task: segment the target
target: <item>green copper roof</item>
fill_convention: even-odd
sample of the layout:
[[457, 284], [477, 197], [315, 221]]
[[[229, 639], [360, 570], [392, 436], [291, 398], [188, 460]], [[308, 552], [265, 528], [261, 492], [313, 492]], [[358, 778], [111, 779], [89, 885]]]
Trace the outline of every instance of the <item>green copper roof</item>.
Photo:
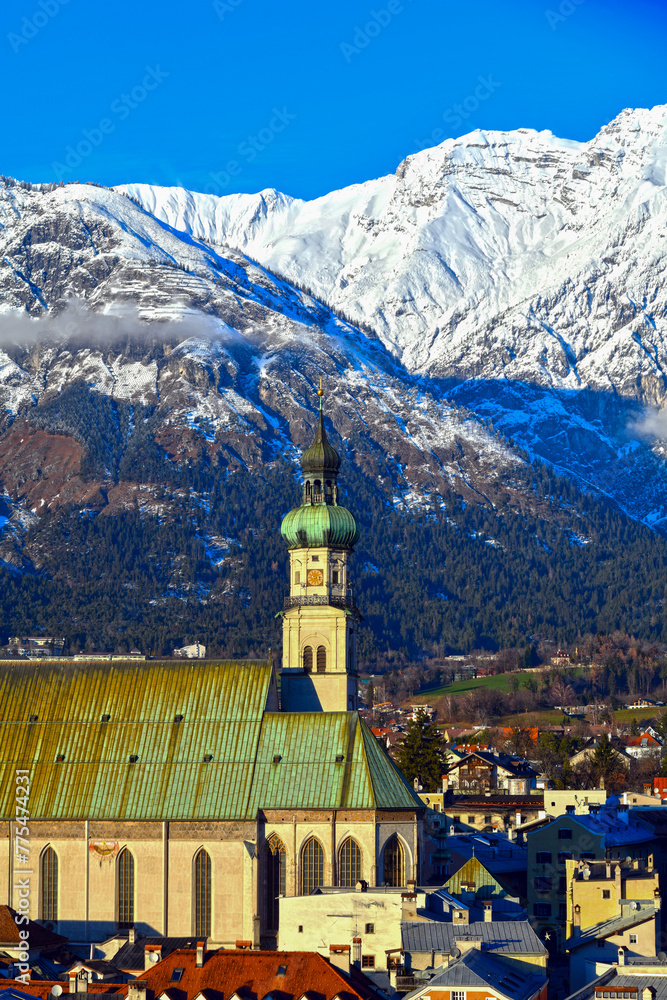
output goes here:
[[293, 509], [284, 517], [281, 526], [281, 533], [289, 548], [320, 547], [327, 546], [339, 548], [352, 548], [359, 538], [359, 530], [356, 520], [348, 510], [333, 504], [308, 504]]
[[328, 440], [324, 424], [323, 412], [320, 407], [315, 438], [313, 443], [303, 454], [301, 460], [302, 470], [306, 476], [312, 476], [320, 474], [322, 477], [331, 476], [335, 477], [340, 467], [340, 457]]
[[[30, 812], [32, 819], [126, 819], [130, 820], [197, 819], [254, 819], [259, 808], [413, 808], [421, 803], [355, 713], [264, 713], [272, 688], [271, 664], [263, 662], [136, 661], [123, 663], [25, 664], [0, 667], [0, 817], [6, 819], [15, 815], [15, 770], [24, 767], [31, 773]], [[336, 755], [343, 755], [344, 762], [336, 764]]]

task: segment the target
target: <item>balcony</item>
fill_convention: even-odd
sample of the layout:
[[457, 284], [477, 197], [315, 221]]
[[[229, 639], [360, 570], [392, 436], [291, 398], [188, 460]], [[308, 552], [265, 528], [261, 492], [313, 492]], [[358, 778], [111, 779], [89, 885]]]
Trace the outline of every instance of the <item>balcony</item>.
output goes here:
[[329, 606], [352, 610], [356, 613], [358, 613], [353, 597], [343, 597], [324, 595], [309, 595], [307, 596], [289, 596], [284, 599], [283, 611], [296, 607], [305, 606]]

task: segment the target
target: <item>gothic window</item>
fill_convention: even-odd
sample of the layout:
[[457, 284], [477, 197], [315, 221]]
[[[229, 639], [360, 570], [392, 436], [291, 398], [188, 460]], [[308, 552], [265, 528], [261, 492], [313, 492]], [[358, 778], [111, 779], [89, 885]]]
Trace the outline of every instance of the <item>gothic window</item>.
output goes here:
[[326, 671], [326, 648], [320, 644], [317, 649], [317, 672], [322, 673]]
[[279, 924], [279, 895], [286, 895], [286, 854], [284, 846], [279, 837], [272, 835], [267, 843], [266, 854], [266, 925], [268, 930], [278, 930]]
[[353, 887], [361, 878], [361, 854], [360, 849], [356, 841], [351, 838], [347, 838], [341, 846], [339, 854], [338, 885], [346, 887]]
[[303, 651], [303, 669], [307, 672], [311, 672], [313, 667], [313, 651], [311, 646], [306, 646]]
[[199, 938], [208, 938], [211, 934], [211, 860], [209, 855], [203, 847], [196, 853], [194, 868], [195, 885], [194, 900], [195, 917], [194, 922], [194, 933]]
[[126, 847], [118, 854], [117, 871], [118, 920], [120, 927], [131, 927], [134, 923], [134, 882], [135, 870], [134, 857]]
[[58, 918], [58, 856], [52, 848], [48, 847], [41, 855], [40, 885], [41, 919], [45, 921], [57, 922]]
[[324, 884], [324, 853], [320, 844], [315, 838], [311, 837], [305, 844], [302, 850], [302, 894], [306, 895], [311, 893], [314, 889]]
[[397, 836], [394, 834], [388, 841], [385, 846], [383, 860], [383, 884], [395, 887], [399, 887], [405, 885], [404, 864], [404, 853], [403, 848]]

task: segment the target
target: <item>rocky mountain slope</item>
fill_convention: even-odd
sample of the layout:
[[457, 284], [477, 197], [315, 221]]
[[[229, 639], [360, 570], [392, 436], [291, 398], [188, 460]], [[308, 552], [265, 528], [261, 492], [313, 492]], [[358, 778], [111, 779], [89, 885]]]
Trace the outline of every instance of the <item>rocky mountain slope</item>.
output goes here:
[[614, 496], [634, 516], [656, 524], [666, 515], [663, 436], [667, 422], [646, 418], [645, 407], [663, 408], [667, 389], [663, 332], [667, 307], [665, 255], [667, 204], [667, 107], [623, 112], [588, 143], [578, 143], [525, 129], [507, 133], [478, 131], [408, 157], [391, 175], [305, 202], [272, 191], [223, 198], [137, 184], [126, 190], [157, 217], [212, 244], [233, 245], [284, 277], [307, 287], [354, 322], [370, 327], [411, 375], [421, 376], [439, 396], [465, 404], [534, 454], [542, 456], [579, 481]]
[[[249, 640], [279, 642], [273, 615], [282, 602], [284, 552], [277, 533], [280, 518], [296, 498], [295, 459], [312, 432], [318, 379], [324, 378], [332, 438], [342, 452], [350, 502], [364, 525], [357, 574], [368, 623], [365, 648], [410, 652], [522, 641], [527, 636], [617, 627], [660, 636], [667, 543], [616, 511], [661, 529], [667, 473], [662, 448], [664, 284], [662, 246], [665, 211], [665, 109], [624, 114], [587, 145], [529, 132], [474, 134], [408, 158], [394, 175], [305, 203], [274, 193], [219, 198], [137, 185], [125, 191], [80, 184], [38, 188], [3, 179], [0, 193], [0, 635], [23, 628], [55, 628], [85, 644], [115, 645], [124, 631], [162, 651], [196, 633], [219, 650], [247, 653]], [[547, 457], [556, 473], [532, 463], [533, 457]]]

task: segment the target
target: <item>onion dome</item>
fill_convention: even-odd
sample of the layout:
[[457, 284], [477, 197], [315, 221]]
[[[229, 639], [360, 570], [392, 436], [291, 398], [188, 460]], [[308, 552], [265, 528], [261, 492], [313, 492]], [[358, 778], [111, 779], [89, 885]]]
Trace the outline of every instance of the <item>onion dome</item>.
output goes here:
[[343, 549], [351, 549], [359, 538], [359, 528], [353, 515], [337, 503], [338, 490], [336, 481], [341, 462], [340, 457], [328, 440], [325, 428], [322, 406], [323, 389], [319, 388], [320, 406], [315, 438], [312, 444], [302, 455], [301, 462], [304, 478], [302, 504], [289, 512], [282, 521], [281, 533], [289, 549], [313, 547], [327, 547]]
[[359, 538], [359, 528], [354, 517], [347, 509], [334, 504], [318, 503], [313, 504], [309, 503], [293, 509], [284, 517], [281, 526], [281, 534], [289, 549], [316, 547], [328, 547], [342, 549], [351, 549]]

